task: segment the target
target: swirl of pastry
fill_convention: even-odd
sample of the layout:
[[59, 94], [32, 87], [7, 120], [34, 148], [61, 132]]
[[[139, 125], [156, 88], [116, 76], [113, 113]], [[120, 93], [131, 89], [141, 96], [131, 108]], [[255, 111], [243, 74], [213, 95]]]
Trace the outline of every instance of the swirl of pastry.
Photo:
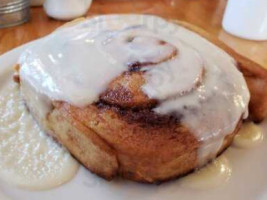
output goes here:
[[[33, 45], [23, 53], [20, 59], [20, 69], [19, 74], [22, 93], [26, 102], [32, 113], [43, 127], [69, 149], [73, 155], [92, 171], [108, 179], [118, 174], [126, 178], [143, 182], [153, 182], [165, 180], [182, 175], [205, 164], [229, 146], [242, 120], [246, 116], [249, 97], [248, 89], [243, 76], [237, 69], [235, 60], [220, 48], [206, 40], [199, 35], [180, 26], [154, 16], [138, 15], [109, 15], [92, 18], [72, 26], [60, 29]], [[40, 96], [52, 105], [42, 113], [36, 106], [40, 104]], [[32, 93], [38, 97], [31, 98]]]
[[[132, 29], [127, 29], [111, 38], [110, 37], [106, 43], [105, 48], [115, 59], [128, 66], [128, 70], [116, 78], [109, 84], [108, 89], [99, 98], [107, 103], [116, 104], [123, 107], [152, 107], [156, 105], [158, 101], [168, 98], [183, 95], [195, 89], [201, 82], [204, 72], [204, 62], [200, 55], [192, 48], [181, 42], [179, 42], [179, 46], [175, 46], [166, 41], [160, 39], [152, 35], [142, 27], [136, 28]], [[151, 70], [153, 74], [153, 78], [151, 79], [151, 83], [142, 88], [146, 84], [145, 74], [151, 74]], [[177, 76], [169, 72], [180, 74]], [[171, 86], [175, 84], [175, 88]]]

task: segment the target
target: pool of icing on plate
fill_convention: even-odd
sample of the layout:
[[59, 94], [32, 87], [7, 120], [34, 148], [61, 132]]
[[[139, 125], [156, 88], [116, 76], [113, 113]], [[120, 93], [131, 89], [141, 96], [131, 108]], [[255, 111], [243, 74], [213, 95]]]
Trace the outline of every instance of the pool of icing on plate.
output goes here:
[[226, 156], [222, 155], [206, 166], [187, 176], [183, 179], [181, 181], [183, 187], [188, 187], [196, 189], [204, 189], [217, 187], [222, 185], [228, 182], [231, 176], [232, 172], [232, 168], [230, 163]]
[[[221, 186], [225, 184], [230, 180], [232, 173], [232, 166], [226, 155], [221, 155], [212, 162], [208, 164], [204, 167], [200, 169], [195, 171], [195, 173], [190, 174], [180, 181], [183, 187], [187, 187], [195, 189], [204, 189], [213, 188]], [[252, 148], [259, 146], [263, 142], [264, 136], [262, 129], [259, 126], [252, 122], [246, 122], [242, 124], [241, 128], [237, 134], [234, 138], [233, 142], [233, 146], [239, 148], [245, 149]]]
[[73, 178], [78, 169], [79, 165], [66, 150], [41, 131], [39, 127], [27, 110], [23, 102], [20, 97], [19, 89], [18, 85], [11, 81], [11, 76], [9, 81], [5, 84], [0, 91], [0, 178], [3, 179], [9, 183], [27, 189], [36, 189], [40, 190], [53, 188], [67, 182]]
[[233, 143], [234, 146], [241, 148], [250, 148], [256, 146], [262, 142], [264, 137], [262, 129], [259, 126], [252, 122], [247, 122], [243, 124], [240, 130], [236, 136], [235, 137]]

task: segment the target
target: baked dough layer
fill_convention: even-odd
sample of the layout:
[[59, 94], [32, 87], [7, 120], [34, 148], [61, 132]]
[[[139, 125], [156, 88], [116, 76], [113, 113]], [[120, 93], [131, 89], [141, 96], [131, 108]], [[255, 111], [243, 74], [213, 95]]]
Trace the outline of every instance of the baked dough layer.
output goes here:
[[[114, 98], [107, 91], [101, 98], [102, 101], [84, 108], [75, 107], [65, 102], [54, 101], [50, 112], [45, 120], [41, 119], [37, 112], [36, 103], [33, 99], [25, 97], [25, 101], [31, 112], [42, 127], [52, 136], [72, 153], [82, 164], [93, 172], [109, 180], [118, 175], [135, 181], [151, 183], [163, 181], [186, 174], [198, 167], [197, 155], [201, 144], [189, 130], [184, 125], [180, 123], [179, 118], [170, 116], [159, 116], [151, 111], [151, 107], [158, 102], [151, 100], [147, 101], [147, 97], [135, 95], [136, 99], [130, 101], [127, 98], [117, 99], [125, 96], [120, 94]], [[227, 52], [237, 60], [239, 69], [243, 73], [248, 85], [251, 95], [251, 100], [249, 105], [251, 118], [256, 121], [260, 121], [267, 115], [267, 72], [255, 63], [238, 54], [224, 44], [201, 29], [185, 22], [179, 22], [177, 23], [199, 34]], [[217, 154], [219, 154], [230, 145], [242, 122], [240, 121], [234, 132], [225, 137], [222, 147]], [[130, 93], [138, 94], [134, 84]], [[207, 161], [213, 159], [213, 154]]]

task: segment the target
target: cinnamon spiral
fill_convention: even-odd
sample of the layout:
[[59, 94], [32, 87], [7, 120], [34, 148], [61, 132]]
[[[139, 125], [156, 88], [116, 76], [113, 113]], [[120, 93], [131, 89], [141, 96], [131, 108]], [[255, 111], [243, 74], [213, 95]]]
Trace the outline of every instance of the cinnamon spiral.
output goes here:
[[[128, 70], [116, 78], [109, 84], [107, 89], [104, 93], [100, 95], [100, 100], [108, 104], [112, 104], [126, 108], [134, 107], [135, 108], [151, 108], [156, 106], [159, 100], [164, 100], [162, 99], [183, 95], [191, 91], [200, 85], [204, 72], [203, 62], [198, 56], [197, 52], [193, 51], [189, 53], [195, 53], [197, 60], [193, 66], [186, 66], [178, 60], [183, 59], [188, 55], [188, 59], [194, 59], [194, 56], [190, 58], [190, 54], [186, 55], [179, 55], [179, 49], [168, 42], [154, 36], [148, 36], [152, 33], [146, 33], [142, 26], [141, 30], [129, 28], [121, 33], [115, 35], [115, 37], [109, 38], [105, 45], [106, 50], [117, 60], [127, 66]], [[160, 85], [165, 82], [177, 81], [177, 84], [183, 85], [183, 80], [177, 80], [173, 78], [174, 74], [170, 74], [167, 70], [170, 68], [180, 68], [179, 67], [187, 70], [187, 72], [182, 69], [174, 71], [178, 73], [185, 73], [184, 77], [190, 79], [187, 84], [182, 87], [177, 87], [177, 91], [173, 88], [165, 88], [160, 91]], [[143, 87], [146, 83], [146, 73], [152, 69], [159, 67], [159, 69], [154, 69], [154, 74], [156, 74], [151, 82], [153, 83], [145, 87], [150, 87], [148, 94], [147, 95]], [[169, 89], [166, 94], [162, 94], [164, 89]], [[192, 72], [193, 68], [195, 68], [196, 73]]]
[[[49, 99], [54, 107], [49, 113], [45, 113], [40, 121], [49, 131], [53, 135], [67, 147], [84, 165], [94, 172], [106, 178], [111, 178], [117, 174], [133, 180], [145, 182], [153, 182], [165, 180], [184, 174], [206, 163], [213, 158], [229, 145], [247, 109], [249, 94], [245, 81], [241, 73], [237, 70], [235, 61], [232, 57], [219, 48], [198, 35], [180, 26], [173, 24], [154, 16], [132, 15], [113, 15], [93, 18], [71, 27], [64, 28], [41, 40], [39, 44], [31, 47], [23, 54], [20, 60], [20, 77], [23, 93], [23, 85], [30, 85], [36, 94], [40, 93]], [[166, 26], [155, 26], [155, 21]], [[25, 101], [31, 105], [31, 99]]]

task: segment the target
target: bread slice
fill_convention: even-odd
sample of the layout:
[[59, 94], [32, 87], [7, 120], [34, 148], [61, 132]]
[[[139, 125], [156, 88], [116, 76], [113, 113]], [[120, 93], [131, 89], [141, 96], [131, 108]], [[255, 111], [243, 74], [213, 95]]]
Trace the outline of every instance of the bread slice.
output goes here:
[[[135, 181], [153, 183], [168, 180], [188, 173], [198, 167], [198, 151], [201, 144], [189, 130], [181, 124], [171, 118], [161, 117], [146, 109], [140, 113], [133, 110], [120, 110], [117, 106], [103, 105], [101, 103], [89, 105], [85, 108], [79, 108], [64, 102], [53, 101], [51, 106], [51, 110], [47, 116], [43, 119], [38, 110], [38, 103], [35, 98], [30, 98], [30, 96], [24, 95], [24, 99], [32, 114], [47, 133], [53, 137], [70, 151], [84, 166], [100, 176], [109, 180], [118, 175]], [[242, 56], [237, 53], [218, 40], [201, 29], [185, 22], [179, 22], [177, 23], [199, 34], [227, 52], [235, 58], [241, 71], [244, 75], [248, 85], [251, 94], [250, 111], [250, 115], [253, 120], [258, 121], [262, 120], [267, 114], [267, 72], [257, 64]], [[219, 154], [230, 145], [242, 122], [240, 121], [234, 132], [225, 137], [223, 144], [220, 150], [217, 154]], [[25, 89], [23, 84], [21, 84], [21, 91]], [[33, 88], [31, 92], [35, 92]], [[209, 158], [212, 159], [214, 155]]]

